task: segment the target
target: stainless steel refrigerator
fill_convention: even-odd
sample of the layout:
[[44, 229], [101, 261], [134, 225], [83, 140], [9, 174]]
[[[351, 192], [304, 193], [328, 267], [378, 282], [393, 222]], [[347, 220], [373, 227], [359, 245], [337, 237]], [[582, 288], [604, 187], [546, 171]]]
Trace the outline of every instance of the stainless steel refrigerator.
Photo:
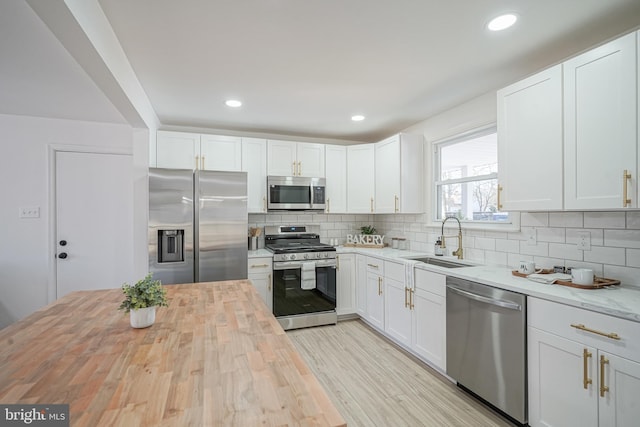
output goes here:
[[247, 279], [247, 176], [246, 172], [199, 171], [172, 169], [149, 168], [149, 271], [164, 284], [170, 284]]

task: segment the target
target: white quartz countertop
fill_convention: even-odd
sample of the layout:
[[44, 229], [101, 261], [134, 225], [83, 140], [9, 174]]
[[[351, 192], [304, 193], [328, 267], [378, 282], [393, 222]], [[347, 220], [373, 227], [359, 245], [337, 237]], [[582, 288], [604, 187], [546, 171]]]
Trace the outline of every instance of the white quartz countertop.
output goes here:
[[[535, 297], [586, 309], [634, 321], [640, 322], [640, 288], [622, 285], [618, 286], [612, 286], [600, 289], [579, 289], [555, 284], [550, 285], [534, 282], [525, 278], [514, 276], [510, 268], [474, 265], [469, 267], [459, 268], [446, 268], [424, 263], [415, 263], [416, 268], [432, 271], [444, 274]], [[397, 261], [416, 262], [406, 258], [414, 258], [424, 256], [433, 256], [433, 254], [386, 248], [377, 249], [345, 247], [337, 247], [338, 253], [357, 253]], [[443, 258], [460, 262], [455, 257], [445, 257]]]
[[270, 251], [265, 249], [259, 249], [255, 250], [249, 250], [248, 253], [248, 257], [249, 259], [254, 258], [268, 257], [272, 257], [273, 255], [274, 254]]

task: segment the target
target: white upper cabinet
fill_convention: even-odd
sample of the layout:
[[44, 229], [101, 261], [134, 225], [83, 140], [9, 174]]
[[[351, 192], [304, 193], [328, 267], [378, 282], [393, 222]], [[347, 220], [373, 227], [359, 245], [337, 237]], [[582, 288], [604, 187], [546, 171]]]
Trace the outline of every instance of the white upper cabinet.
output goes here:
[[188, 169], [197, 169], [199, 161], [200, 139], [200, 135], [191, 133], [164, 131], [158, 131], [156, 145], [156, 167], [161, 168]]
[[347, 209], [349, 213], [374, 213], [374, 183], [375, 179], [374, 158], [374, 144], [361, 144], [359, 145], [352, 145], [347, 147]]
[[247, 172], [248, 210], [249, 213], [263, 213], [267, 211], [267, 185], [266, 181], [267, 169], [267, 143], [265, 139], [249, 138], [242, 138], [242, 171]]
[[286, 176], [325, 177], [325, 144], [304, 143], [285, 141], [269, 140], [267, 149], [268, 163], [268, 175]]
[[500, 197], [501, 210], [509, 211], [532, 210], [558, 210], [563, 208], [563, 186], [562, 81], [562, 65], [558, 65], [505, 88], [497, 92], [497, 124]]
[[422, 135], [398, 134], [375, 144], [375, 200], [374, 209], [375, 213], [419, 213], [424, 211], [423, 202], [423, 171], [424, 147]]
[[326, 206], [326, 213], [347, 213], [347, 146], [327, 145], [325, 148]]
[[[637, 125], [638, 121], [637, 98], [637, 59], [638, 53], [635, 32], [589, 51], [564, 63], [564, 103], [565, 209], [593, 209], [630, 208], [638, 207], [637, 194]], [[628, 171], [630, 178], [624, 178], [624, 171]]]
[[241, 155], [242, 149], [240, 137], [209, 135], [204, 134], [200, 136], [200, 169], [206, 170], [227, 171], [242, 171]]
[[156, 166], [160, 168], [213, 170], [226, 171], [241, 171], [241, 138], [235, 137], [191, 133], [167, 131], [158, 131], [156, 145]]

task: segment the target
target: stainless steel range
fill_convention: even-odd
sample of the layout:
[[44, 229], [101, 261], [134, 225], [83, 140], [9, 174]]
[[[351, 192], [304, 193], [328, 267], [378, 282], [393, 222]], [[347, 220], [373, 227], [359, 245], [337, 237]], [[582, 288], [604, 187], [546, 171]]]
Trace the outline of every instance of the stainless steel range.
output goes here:
[[265, 226], [265, 248], [274, 253], [273, 264], [273, 313], [285, 330], [337, 323], [336, 304], [336, 251], [334, 247], [320, 242], [317, 226]]

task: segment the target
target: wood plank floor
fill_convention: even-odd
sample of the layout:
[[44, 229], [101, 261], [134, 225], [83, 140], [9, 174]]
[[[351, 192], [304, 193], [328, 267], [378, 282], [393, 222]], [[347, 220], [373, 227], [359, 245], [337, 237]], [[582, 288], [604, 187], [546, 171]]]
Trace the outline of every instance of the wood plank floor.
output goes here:
[[293, 330], [287, 332], [297, 349], [325, 389], [334, 404], [350, 426], [471, 426], [478, 427], [509, 426], [513, 425], [469, 396], [440, 374], [377, 333], [360, 320], [349, 320], [330, 326]]

